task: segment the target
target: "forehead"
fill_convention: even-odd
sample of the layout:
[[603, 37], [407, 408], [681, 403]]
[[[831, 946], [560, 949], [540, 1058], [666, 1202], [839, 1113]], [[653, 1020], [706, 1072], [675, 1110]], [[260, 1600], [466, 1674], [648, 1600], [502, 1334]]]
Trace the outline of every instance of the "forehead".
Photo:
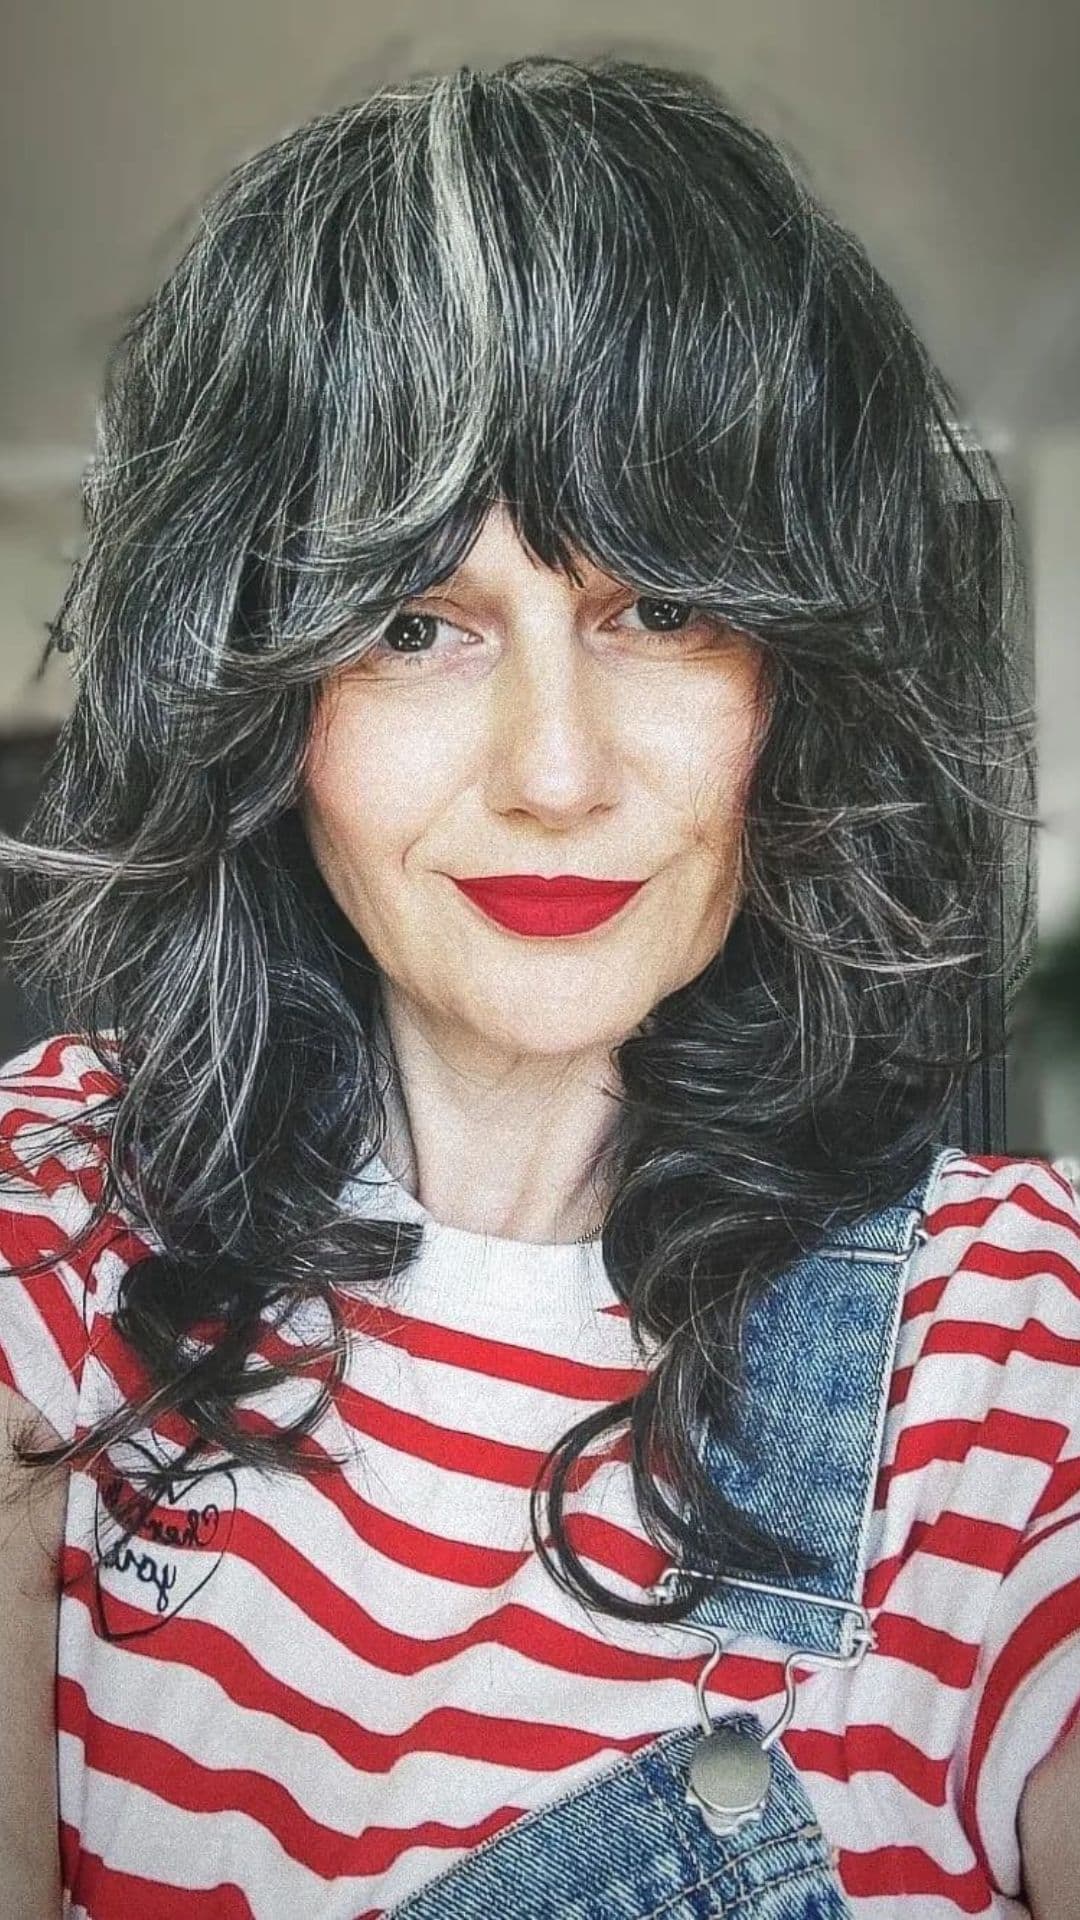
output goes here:
[[[509, 579], [519, 579], [526, 582], [540, 572], [550, 572], [519, 540], [508, 509], [501, 502], [490, 509], [470, 549], [458, 567], [444, 577], [446, 583], [452, 583], [461, 590], [482, 592]], [[572, 558], [584, 591], [612, 584], [614, 578], [575, 549]]]

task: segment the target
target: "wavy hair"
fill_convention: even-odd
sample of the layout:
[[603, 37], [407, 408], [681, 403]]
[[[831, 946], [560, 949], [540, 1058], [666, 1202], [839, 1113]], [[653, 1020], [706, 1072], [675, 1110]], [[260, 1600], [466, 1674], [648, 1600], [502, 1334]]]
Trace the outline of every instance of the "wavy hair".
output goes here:
[[[237, 1467], [316, 1474], [342, 1465], [310, 1441], [348, 1362], [348, 1298], [378, 1298], [418, 1251], [423, 1225], [350, 1215], [341, 1192], [383, 1146], [390, 1059], [376, 1040], [377, 969], [316, 870], [297, 812], [320, 686], [369, 647], [398, 607], [452, 573], [497, 501], [532, 554], [574, 579], [577, 552], [642, 593], [685, 599], [758, 637], [768, 666], [769, 712], [746, 794], [743, 902], [721, 952], [612, 1050], [619, 1081], [602, 1252], [610, 1280], [656, 1357], [642, 1390], [581, 1420], [548, 1453], [529, 1500], [533, 1540], [556, 1580], [591, 1606], [625, 1619], [679, 1620], [702, 1589], [638, 1605], [599, 1584], [566, 1537], [563, 1502], [581, 1454], [628, 1425], [636, 1505], [650, 1539], [712, 1580], [731, 1565], [790, 1575], [815, 1565], [798, 1542], [765, 1532], [709, 1482], [698, 1446], [705, 1422], [726, 1426], [740, 1390], [739, 1336], [748, 1300], [831, 1232], [906, 1193], [981, 1047], [972, 1008], [997, 967], [993, 917], [1011, 821], [1034, 826], [1031, 719], [1012, 646], [1025, 596], [1012, 508], [993, 458], [960, 429], [957, 399], [859, 242], [821, 207], [795, 159], [698, 74], [603, 55], [412, 75], [300, 127], [240, 164], [208, 201], [174, 271], [127, 322], [106, 367], [97, 446], [82, 487], [87, 537], [48, 643], [71, 653], [75, 697], [24, 836], [1, 841], [18, 974], [115, 1079], [99, 1110], [107, 1178], [89, 1228], [119, 1202], [157, 1249], [124, 1272], [115, 1325], [142, 1367], [145, 1389], [65, 1447], [20, 1447], [25, 1467], [86, 1465], [165, 1414], [184, 1427], [185, 1451], [146, 1470], [147, 1505], [191, 1460], [219, 1449]], [[315, 1385], [294, 1423], [277, 1426], [239, 1402], [314, 1371]], [[258, 1342], [314, 1305], [324, 1335], [253, 1371]], [[1030, 939], [1028, 857], [1019, 945]]]

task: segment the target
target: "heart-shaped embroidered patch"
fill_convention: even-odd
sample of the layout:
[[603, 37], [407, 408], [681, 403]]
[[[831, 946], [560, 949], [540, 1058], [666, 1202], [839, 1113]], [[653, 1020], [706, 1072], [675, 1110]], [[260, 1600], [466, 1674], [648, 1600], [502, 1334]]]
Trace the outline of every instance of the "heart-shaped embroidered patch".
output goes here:
[[98, 1468], [95, 1507], [96, 1580], [100, 1629], [110, 1641], [128, 1640], [154, 1632], [187, 1607], [216, 1571], [231, 1537], [237, 1501], [236, 1479], [230, 1469], [212, 1466], [185, 1470], [169, 1484], [163, 1500], [148, 1510], [141, 1488], [129, 1478], [133, 1455], [140, 1456], [138, 1464], [158, 1467], [163, 1463], [135, 1441], [121, 1441]]

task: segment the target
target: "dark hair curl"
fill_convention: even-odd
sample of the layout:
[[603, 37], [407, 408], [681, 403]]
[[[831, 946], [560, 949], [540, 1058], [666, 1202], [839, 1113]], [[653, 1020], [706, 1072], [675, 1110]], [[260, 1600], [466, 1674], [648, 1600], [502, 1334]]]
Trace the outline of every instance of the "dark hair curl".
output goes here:
[[[905, 1194], [981, 1047], [971, 1010], [995, 966], [994, 915], [1011, 822], [1035, 826], [1030, 713], [1012, 643], [1026, 612], [1013, 513], [993, 457], [960, 428], [957, 400], [862, 247], [812, 196], [798, 163], [700, 75], [600, 55], [411, 76], [301, 127], [240, 164], [205, 206], [180, 262], [128, 323], [108, 362], [96, 452], [83, 485], [87, 537], [49, 642], [72, 651], [75, 699], [23, 838], [1, 841], [15, 964], [116, 1080], [100, 1109], [108, 1176], [89, 1228], [119, 1202], [159, 1249], [124, 1274], [115, 1325], [145, 1371], [147, 1392], [62, 1449], [22, 1447], [26, 1466], [87, 1464], [165, 1413], [187, 1423], [187, 1450], [146, 1474], [151, 1503], [178, 1470], [215, 1447], [246, 1468], [316, 1473], [341, 1465], [306, 1444], [347, 1364], [346, 1298], [376, 1296], [417, 1253], [420, 1225], [349, 1216], [340, 1193], [383, 1146], [388, 1059], [376, 1043], [377, 972], [314, 867], [296, 809], [320, 683], [364, 649], [398, 607], [454, 570], [497, 500], [532, 553], [573, 577], [576, 552], [645, 593], [676, 593], [757, 636], [766, 654], [770, 710], [746, 799], [743, 903], [722, 950], [613, 1051], [621, 1086], [602, 1250], [612, 1283], [657, 1359], [642, 1390], [580, 1422], [551, 1449], [531, 1496], [532, 1537], [560, 1585], [619, 1618], [678, 1620], [701, 1589], [640, 1606], [598, 1584], [565, 1537], [563, 1503], [579, 1455], [629, 1422], [634, 1493], [649, 1538], [698, 1570], [808, 1571], [814, 1556], [761, 1530], [709, 1483], [694, 1436], [731, 1416], [745, 1303], [827, 1233]], [[327, 1338], [252, 1373], [259, 1338], [311, 1306], [329, 1318]], [[294, 1423], [276, 1432], [237, 1402], [314, 1369], [317, 1385]], [[1030, 942], [1027, 844], [1017, 952]]]

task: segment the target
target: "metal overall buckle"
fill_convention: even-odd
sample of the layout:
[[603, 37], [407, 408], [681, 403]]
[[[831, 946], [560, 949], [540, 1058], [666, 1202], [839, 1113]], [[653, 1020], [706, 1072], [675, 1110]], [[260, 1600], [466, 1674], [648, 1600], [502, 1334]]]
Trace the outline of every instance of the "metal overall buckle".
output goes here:
[[[790, 1723], [796, 1704], [794, 1669], [797, 1665], [848, 1667], [857, 1665], [875, 1640], [867, 1611], [850, 1603], [839, 1603], [860, 1616], [855, 1650], [847, 1656], [827, 1655], [796, 1648], [786, 1659], [784, 1668], [785, 1702], [774, 1724], [759, 1734], [710, 1718], [704, 1688], [724, 1649], [718, 1633], [683, 1620], [669, 1624], [708, 1640], [712, 1650], [695, 1683], [699, 1719], [705, 1736], [692, 1751], [688, 1769], [687, 1804], [694, 1806], [710, 1830], [718, 1836], [728, 1835], [759, 1818], [764, 1811], [772, 1778], [771, 1749]], [[663, 1598], [680, 1573], [693, 1574], [693, 1569], [671, 1567], [650, 1590]]]

